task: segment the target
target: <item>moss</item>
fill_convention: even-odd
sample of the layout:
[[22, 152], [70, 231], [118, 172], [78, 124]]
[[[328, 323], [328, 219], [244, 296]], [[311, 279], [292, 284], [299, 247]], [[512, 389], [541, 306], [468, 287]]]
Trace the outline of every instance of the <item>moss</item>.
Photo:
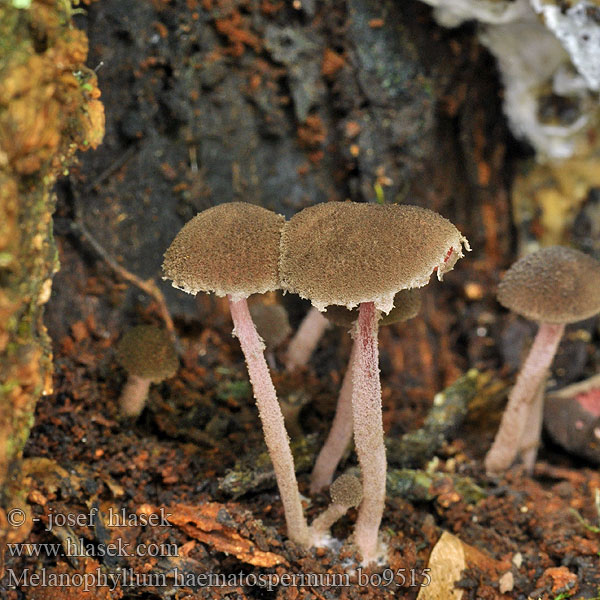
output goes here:
[[[19, 386], [19, 385], [18, 381], [14, 380], [10, 380], [3, 383], [0, 383], [0, 398], [8, 394], [12, 391], [17, 387]], [[0, 402], [2, 401], [1, 399]]]
[[436, 395], [431, 409], [422, 428], [408, 433], [399, 439], [391, 438], [387, 439], [388, 455], [389, 464], [405, 467], [423, 467], [443, 443], [457, 434], [468, 413], [470, 404], [482, 391], [489, 378], [486, 374], [481, 374], [476, 369], [472, 369], [443, 391]]
[[221, 400], [226, 400], [229, 398], [240, 400], [251, 397], [252, 393], [250, 383], [247, 381], [231, 381], [229, 382], [225, 382], [218, 386], [217, 397]]
[[453, 489], [466, 503], [475, 504], [486, 497], [486, 492], [472, 481], [469, 477], [464, 477], [459, 475], [440, 473], [428, 473], [424, 471], [411, 469], [390, 469], [387, 474], [387, 493], [390, 498], [399, 497], [412, 502], [435, 500], [440, 494], [441, 490], [446, 490], [449, 483]]

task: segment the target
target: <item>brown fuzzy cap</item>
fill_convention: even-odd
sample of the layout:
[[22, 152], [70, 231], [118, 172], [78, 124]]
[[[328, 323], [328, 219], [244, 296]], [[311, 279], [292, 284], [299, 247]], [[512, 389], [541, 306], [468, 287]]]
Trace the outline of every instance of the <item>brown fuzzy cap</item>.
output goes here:
[[401, 289], [421, 287], [427, 284], [433, 271], [437, 269], [439, 279], [462, 255], [463, 242], [468, 249], [467, 241], [449, 221], [433, 211], [415, 206], [399, 205], [384, 205], [348, 202], [329, 202], [312, 206], [297, 213], [285, 226], [283, 230], [280, 263], [282, 288], [309, 299], [320, 311], [329, 305], [341, 305], [352, 308], [363, 302], [373, 301], [377, 308], [387, 313], [392, 309], [394, 295]]
[[164, 278], [172, 280], [173, 286], [192, 294], [202, 291], [215, 293], [220, 296], [230, 294], [237, 298], [247, 297], [254, 293], [262, 293], [279, 288], [278, 261], [280, 238], [285, 218], [259, 206], [241, 202], [233, 202], [215, 206], [200, 213], [186, 224], [177, 235], [165, 253], [163, 265]]
[[353, 475], [347, 474], [343, 474], [334, 481], [330, 487], [330, 496], [333, 503], [342, 505], [343, 506], [353, 507], [357, 506], [361, 503], [363, 495], [362, 485], [359, 479]]
[[559, 246], [554, 246], [539, 250], [520, 259], [511, 266], [498, 286], [497, 299], [505, 307], [533, 321], [555, 324], [568, 324], [589, 318], [600, 312], [600, 263], [591, 257], [577, 250]]
[[279, 304], [268, 305], [268, 304], [257, 303], [251, 305], [249, 309], [253, 321], [259, 334], [264, 341], [267, 349], [273, 349], [280, 345], [288, 336], [291, 332], [291, 327], [289, 323], [287, 312], [283, 306]]
[[178, 371], [179, 361], [175, 348], [167, 332], [157, 327], [150, 325], [141, 325], [132, 328], [125, 333], [119, 342], [117, 348], [117, 358], [120, 364], [127, 370], [129, 374], [148, 379], [156, 383], [173, 376]]
[[[383, 315], [379, 322], [379, 327], [411, 319], [417, 315], [421, 307], [421, 290], [417, 288], [400, 290], [394, 297], [394, 307], [387, 315]], [[359, 309], [356, 307], [350, 310], [344, 306], [328, 306], [326, 310], [323, 314], [330, 322], [338, 326], [349, 327], [355, 322], [358, 317]]]

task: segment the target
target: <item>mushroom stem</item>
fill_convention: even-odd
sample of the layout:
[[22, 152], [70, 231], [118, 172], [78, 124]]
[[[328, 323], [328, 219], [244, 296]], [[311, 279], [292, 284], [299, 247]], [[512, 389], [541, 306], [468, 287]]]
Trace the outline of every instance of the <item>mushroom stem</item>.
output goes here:
[[314, 519], [309, 529], [310, 531], [312, 543], [318, 546], [319, 541], [329, 533], [331, 526], [347, 513], [350, 507], [342, 504], [332, 502], [324, 512]]
[[540, 442], [543, 419], [544, 394], [548, 374], [547, 371], [537, 390], [528, 414], [524, 432], [519, 445], [519, 450], [522, 462], [527, 472], [531, 474], [534, 468]]
[[312, 495], [331, 485], [336, 468], [352, 439], [353, 422], [352, 411], [352, 380], [355, 361], [357, 343], [353, 342], [349, 361], [337, 402], [336, 411], [330, 432], [316, 460], [311, 476], [311, 482], [310, 491]]
[[144, 408], [147, 398], [151, 381], [150, 379], [130, 374], [119, 398], [119, 403], [121, 414], [126, 417], [136, 417], [140, 415]]
[[305, 366], [309, 360], [324, 332], [329, 325], [329, 321], [314, 307], [311, 307], [307, 314], [302, 321], [297, 331], [289, 343], [285, 365], [286, 371], [291, 372], [297, 368]]
[[372, 302], [364, 302], [360, 304], [359, 315], [354, 332], [357, 347], [352, 379], [353, 387], [352, 401], [355, 445], [362, 473], [363, 496], [355, 526], [354, 540], [362, 555], [364, 565], [377, 560], [378, 532], [382, 517], [385, 501], [386, 471], [387, 467], [382, 419], [382, 408], [377, 335], [380, 313]]
[[264, 355], [264, 345], [257, 332], [250, 315], [246, 298], [236, 300], [228, 296], [234, 327], [233, 333], [239, 340], [246, 362], [263, 429], [264, 437], [274, 469], [287, 523], [288, 537], [299, 544], [305, 546], [309, 544], [309, 533], [301, 502], [289, 440], [284, 424], [284, 420]]
[[[564, 324], [558, 324], [540, 323], [539, 329], [527, 358], [510, 393], [507, 406], [503, 414], [500, 426], [492, 446], [485, 458], [486, 472], [490, 475], [498, 474], [509, 468], [522, 448], [521, 445], [525, 429], [528, 424], [528, 417], [537, 392], [545, 378], [556, 352], [564, 331]], [[535, 442], [539, 442], [539, 433]], [[531, 437], [529, 441], [534, 442]]]

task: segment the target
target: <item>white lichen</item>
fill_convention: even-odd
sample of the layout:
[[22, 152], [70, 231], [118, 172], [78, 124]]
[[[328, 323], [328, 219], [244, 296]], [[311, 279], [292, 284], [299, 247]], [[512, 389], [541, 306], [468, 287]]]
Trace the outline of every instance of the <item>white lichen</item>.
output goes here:
[[[504, 110], [512, 130], [517, 137], [527, 140], [534, 148], [541, 159], [563, 159], [572, 156], [580, 143], [591, 115], [597, 109], [582, 78], [570, 67], [569, 56], [556, 38], [531, 13], [530, 18], [502, 25], [481, 27], [479, 34], [480, 40], [497, 59], [505, 88], [504, 99]], [[575, 100], [574, 106], [579, 107], [577, 116], [567, 123], [545, 122], [540, 118], [540, 100], [549, 93]]]
[[446, 27], [456, 27], [468, 20], [476, 20], [482, 23], [501, 24], [519, 19], [528, 8], [527, 0], [508, 1], [504, 0], [422, 0], [435, 8], [435, 17], [438, 23]]
[[576, 69], [584, 78], [589, 88], [596, 91], [600, 90], [600, 6], [586, 0], [574, 3], [570, 8], [563, 11], [558, 2], [545, 0], [530, 0], [536, 13], [541, 14], [547, 27], [556, 37], [568, 53]]
[[[587, 0], [569, 0], [570, 7], [558, 6], [558, 0], [422, 0], [435, 8], [434, 16], [442, 26], [455, 27], [467, 20], [474, 20], [481, 24], [478, 31], [480, 40], [496, 58], [505, 88], [504, 111], [514, 134], [530, 143], [541, 160], [564, 159], [587, 151], [589, 126], [597, 121], [599, 113], [596, 93], [600, 88], [600, 7]], [[548, 118], [542, 109], [543, 103], [554, 102], [558, 108], [563, 99], [569, 104], [568, 118]]]

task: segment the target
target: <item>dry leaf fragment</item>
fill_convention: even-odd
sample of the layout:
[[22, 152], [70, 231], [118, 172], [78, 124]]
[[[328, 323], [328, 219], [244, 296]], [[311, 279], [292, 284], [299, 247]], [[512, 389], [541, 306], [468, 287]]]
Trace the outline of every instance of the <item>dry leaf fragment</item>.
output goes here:
[[431, 582], [427, 587], [422, 587], [416, 600], [459, 600], [463, 598], [464, 590], [455, 588], [455, 582], [461, 579], [463, 570], [474, 568], [484, 573], [492, 580], [498, 580], [500, 574], [507, 571], [511, 564], [507, 561], [498, 561], [477, 548], [463, 542], [457, 537], [447, 532], [444, 532], [434, 547], [430, 556], [428, 565]]
[[[259, 550], [254, 542], [241, 536], [234, 528], [223, 524], [222, 516], [218, 521], [219, 512], [227, 508], [222, 503], [208, 502], [198, 506], [185, 505], [181, 504], [172, 505], [163, 509], [169, 521], [191, 537], [214, 548], [216, 551], [234, 555], [240, 560], [246, 563], [261, 567], [272, 567], [279, 564], [288, 564], [284, 557], [274, 553]], [[148, 505], [139, 506], [138, 513], [152, 514], [160, 512], [159, 508]]]
[[445, 531], [434, 547], [431, 553], [428, 566], [431, 583], [427, 586], [420, 589], [417, 600], [462, 600], [463, 590], [455, 588], [454, 583], [460, 579], [462, 571], [467, 568], [463, 546], [459, 538]]
[[514, 577], [511, 571], [507, 571], [498, 581], [499, 586], [499, 590], [502, 594], [513, 591], [514, 587]]

